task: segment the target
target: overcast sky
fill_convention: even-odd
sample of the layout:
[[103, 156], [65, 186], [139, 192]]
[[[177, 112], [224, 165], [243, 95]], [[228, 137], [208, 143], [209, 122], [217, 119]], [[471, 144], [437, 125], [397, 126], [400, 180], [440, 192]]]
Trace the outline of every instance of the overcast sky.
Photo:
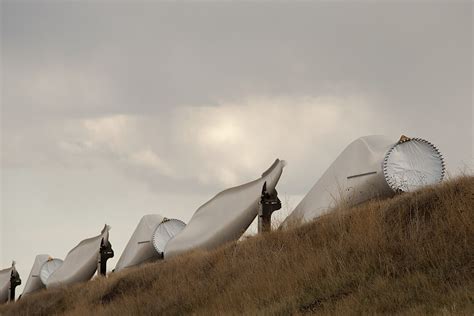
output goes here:
[[15, 2], [1, 1], [1, 166], [0, 267], [7, 267], [14, 258], [25, 282], [36, 254], [45, 253], [61, 258], [82, 239], [98, 234], [104, 223], [112, 225], [111, 240], [117, 256], [109, 262], [112, 269], [142, 215], [155, 212], [187, 221], [199, 206], [223, 189], [255, 179], [278, 157], [289, 161], [277, 188], [287, 211], [294, 207], [346, 145], [359, 136], [384, 133], [397, 141], [401, 134], [425, 138], [437, 145], [445, 156], [449, 173], [456, 174], [473, 166], [472, 2], [334, 3], [148, 3], [80, 2]]

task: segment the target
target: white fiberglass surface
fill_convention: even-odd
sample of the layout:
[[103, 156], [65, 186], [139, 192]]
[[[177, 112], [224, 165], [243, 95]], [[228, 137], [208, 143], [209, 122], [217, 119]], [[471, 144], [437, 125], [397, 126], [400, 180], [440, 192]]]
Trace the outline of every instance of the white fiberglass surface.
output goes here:
[[153, 235], [159, 224], [163, 222], [164, 217], [158, 214], [149, 214], [142, 217], [120, 257], [116, 265], [115, 270], [116, 272], [129, 267], [135, 266], [154, 259], [158, 259], [158, 255], [155, 250], [152, 244]]
[[52, 258], [47, 254], [41, 254], [36, 256], [35, 260], [27, 280], [25, 286], [23, 290], [22, 297], [29, 294], [42, 288], [44, 288], [44, 284], [40, 279], [40, 270], [43, 264]]
[[108, 242], [110, 226], [105, 225], [100, 235], [83, 240], [68, 253], [63, 263], [47, 280], [46, 287], [49, 288], [81, 282], [87, 281], [93, 276], [96, 271], [100, 247], [102, 240], [106, 243]]
[[382, 171], [382, 166], [384, 158], [389, 150], [395, 142], [393, 138], [381, 135], [368, 135], [357, 139], [352, 142], [339, 154], [334, 161], [316, 182], [311, 189], [282, 224], [282, 227], [287, 227], [310, 221], [330, 211], [338, 205], [355, 205], [363, 202], [375, 197], [386, 197], [391, 196], [395, 193], [387, 184]]
[[9, 299], [8, 298], [10, 283], [10, 278], [13, 268], [11, 267], [6, 269], [0, 270], [0, 304], [5, 302]]
[[384, 174], [388, 184], [393, 190], [407, 192], [412, 191], [424, 186], [438, 183], [444, 178], [444, 164], [443, 159], [437, 148], [430, 143], [421, 139], [412, 139], [407, 141], [396, 144], [389, 151], [384, 161]]
[[184, 229], [167, 243], [164, 252], [164, 258], [166, 259], [194, 249], [208, 250], [216, 248], [227, 242], [239, 239], [258, 214], [259, 203], [261, 196], [263, 186], [266, 182], [267, 191], [273, 193], [284, 168], [286, 162], [276, 159], [270, 168], [262, 174], [260, 178], [248, 183], [222, 191], [200, 207], [196, 211]]
[[43, 284], [47, 284], [47, 281], [50, 276], [63, 264], [63, 260], [55, 258], [56, 259], [51, 259], [47, 261], [41, 266], [39, 274], [41, 281]]
[[153, 245], [156, 251], [161, 254], [164, 252], [165, 247], [169, 240], [170, 240], [179, 233], [186, 227], [185, 223], [179, 220], [175, 219], [169, 219], [159, 224], [155, 231], [153, 235]]

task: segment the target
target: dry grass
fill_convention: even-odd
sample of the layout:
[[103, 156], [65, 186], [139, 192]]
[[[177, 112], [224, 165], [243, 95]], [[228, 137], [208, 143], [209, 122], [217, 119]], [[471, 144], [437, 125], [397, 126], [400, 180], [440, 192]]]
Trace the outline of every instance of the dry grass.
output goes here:
[[261, 236], [252, 237], [238, 243], [231, 243], [211, 253], [197, 252], [112, 275], [106, 279], [101, 278], [61, 290], [48, 290], [0, 307], [0, 314], [32, 314], [47, 315], [63, 313], [75, 315], [99, 314], [108, 315], [137, 314], [301, 314], [308, 313], [333, 314], [474, 314], [474, 177], [463, 177], [414, 193], [400, 195], [388, 200], [370, 202], [349, 210], [340, 210], [317, 221], [288, 231], [277, 231]]

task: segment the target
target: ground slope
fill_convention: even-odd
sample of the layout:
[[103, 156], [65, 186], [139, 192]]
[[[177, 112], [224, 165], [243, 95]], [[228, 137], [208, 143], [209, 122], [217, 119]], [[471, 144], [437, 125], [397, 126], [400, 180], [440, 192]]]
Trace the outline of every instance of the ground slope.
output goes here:
[[286, 231], [277, 231], [261, 236], [252, 237], [238, 243], [231, 243], [213, 252], [196, 252], [166, 261], [159, 262], [60, 290], [48, 290], [0, 307], [0, 314], [38, 314], [47, 315], [62, 313], [79, 315], [96, 314], [112, 315], [133, 314], [302, 314], [307, 313], [330, 314], [392, 313], [409, 314], [474, 314], [474, 177], [463, 177], [417, 192], [399, 195], [391, 199], [370, 202], [351, 209], [341, 209], [312, 223]]

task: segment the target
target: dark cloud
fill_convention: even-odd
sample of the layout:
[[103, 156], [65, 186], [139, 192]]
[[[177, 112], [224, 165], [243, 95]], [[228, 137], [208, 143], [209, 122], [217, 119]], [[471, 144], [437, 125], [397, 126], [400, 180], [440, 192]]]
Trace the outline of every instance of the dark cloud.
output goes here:
[[[80, 98], [70, 100], [69, 106], [86, 115], [102, 110], [106, 112], [158, 112], [175, 105], [211, 105], [222, 99], [237, 99], [244, 95], [313, 95], [326, 94], [335, 90], [338, 94], [354, 91], [386, 96], [391, 100], [415, 105], [426, 109], [439, 99], [433, 96], [433, 89], [461, 90], [470, 79], [470, 71], [465, 64], [470, 62], [470, 3], [444, 4], [384, 4], [302, 3], [229, 4], [139, 3], [96, 3], [6, 4], [3, 26], [6, 75], [14, 78], [5, 82], [7, 92], [22, 79], [27, 80], [32, 71], [48, 71], [48, 67], [60, 68], [58, 75], [68, 76], [62, 72], [74, 67], [74, 73], [91, 71], [93, 76], [100, 76], [113, 95], [99, 106], [88, 107]], [[389, 109], [393, 106], [393, 101], [379, 105]], [[33, 107], [29, 102], [21, 102], [26, 107]], [[441, 102], [449, 98], [443, 94]]]

